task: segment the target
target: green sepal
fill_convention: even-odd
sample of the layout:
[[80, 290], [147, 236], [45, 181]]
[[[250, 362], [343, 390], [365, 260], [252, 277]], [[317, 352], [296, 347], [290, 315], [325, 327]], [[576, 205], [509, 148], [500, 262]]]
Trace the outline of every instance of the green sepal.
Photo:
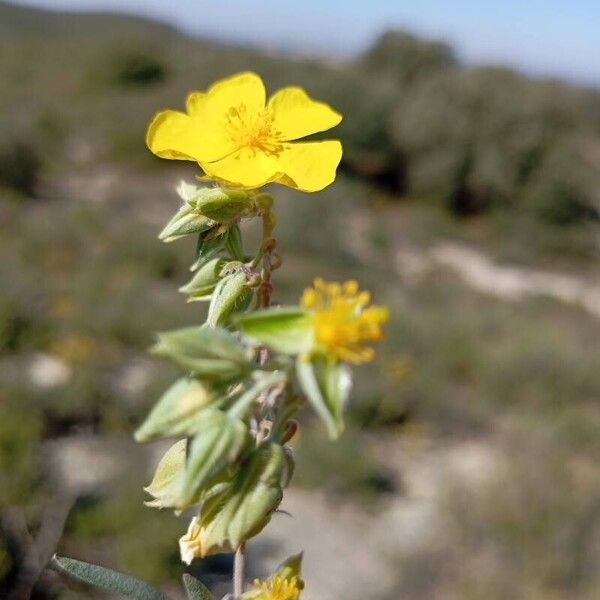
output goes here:
[[182, 577], [188, 600], [214, 600], [214, 597], [208, 589], [198, 580], [189, 574], [185, 573]]
[[166, 225], [159, 235], [159, 239], [165, 242], [171, 242], [190, 234], [199, 233], [206, 231], [214, 227], [215, 223], [203, 215], [198, 213], [195, 208], [187, 203], [185, 203]]
[[281, 482], [285, 467], [285, 459], [282, 447], [276, 444], [265, 443], [255, 450], [239, 471], [232, 485], [221, 494], [217, 494], [204, 502], [198, 516], [198, 532], [202, 556], [233, 551], [246, 541], [262, 531], [279, 505], [283, 495]]
[[70, 577], [80, 582], [86, 583], [96, 588], [115, 593], [137, 600], [170, 600], [164, 593], [145, 582], [125, 574], [103, 567], [69, 558], [55, 556], [50, 561], [49, 566], [54, 570]]
[[263, 344], [278, 352], [294, 355], [309, 352], [314, 344], [314, 331], [310, 313], [298, 307], [287, 307], [281, 308], [277, 307], [252, 312], [236, 317], [235, 321], [241, 331], [247, 336], [256, 342]]
[[220, 399], [220, 394], [210, 386], [193, 378], [185, 377], [175, 382], [162, 396], [153, 408], [143, 423], [134, 434], [136, 441], [145, 442], [155, 439], [183, 435], [191, 435], [195, 430], [195, 422], [199, 413], [211, 406]]
[[331, 362], [324, 358], [318, 357], [311, 359], [305, 356], [301, 356], [297, 358], [296, 370], [299, 383], [308, 400], [325, 424], [329, 437], [334, 440], [340, 435], [344, 427], [343, 414], [352, 384], [351, 373], [347, 365], [337, 362]]
[[234, 335], [223, 329], [204, 326], [193, 326], [158, 334], [157, 344], [152, 348], [152, 352], [157, 355], [167, 357], [204, 379], [217, 382], [230, 382], [244, 378], [253, 368], [252, 357], [252, 351], [244, 347]]
[[194, 262], [190, 267], [190, 271], [194, 272], [201, 268], [208, 261], [222, 252], [225, 247], [227, 239], [226, 235], [229, 227], [222, 225], [218, 225], [201, 233], [198, 238], [196, 250], [196, 257]]
[[242, 217], [252, 205], [248, 197], [248, 193], [242, 190], [236, 190], [225, 188], [212, 188], [210, 195], [207, 194], [197, 202], [197, 209], [202, 215], [218, 223], [228, 223]]
[[303, 555], [303, 551], [290, 557], [281, 563], [274, 573], [284, 579], [290, 579], [293, 577], [297, 578], [300, 590], [304, 588], [304, 583], [301, 578], [301, 574]]
[[153, 500], [144, 502], [146, 506], [158, 508], [175, 508], [179, 506], [181, 493], [185, 476], [186, 458], [187, 440], [184, 439], [177, 442], [168, 449], [161, 459], [157, 467], [153, 478], [151, 482], [144, 490], [153, 497]]
[[190, 300], [205, 300], [210, 299], [210, 297], [221, 277], [219, 277], [221, 270], [226, 263], [226, 260], [222, 258], [214, 258], [209, 260], [197, 271], [192, 279], [184, 286], [178, 289], [179, 291], [188, 295]]
[[246, 286], [246, 275], [241, 269], [223, 277], [217, 285], [213, 293], [209, 307], [206, 323], [209, 327], [214, 327], [227, 324], [232, 314], [238, 312], [244, 311], [249, 305], [253, 296], [253, 291]]
[[229, 254], [233, 260], [243, 261], [244, 259], [242, 238], [240, 229], [238, 225], [230, 227], [226, 235], [225, 246]]
[[198, 421], [196, 433], [191, 442], [179, 501], [180, 507], [185, 507], [199, 497], [206, 487], [223, 471], [238, 460], [251, 446], [251, 438], [248, 428], [243, 421], [218, 410], [213, 410], [203, 413]]

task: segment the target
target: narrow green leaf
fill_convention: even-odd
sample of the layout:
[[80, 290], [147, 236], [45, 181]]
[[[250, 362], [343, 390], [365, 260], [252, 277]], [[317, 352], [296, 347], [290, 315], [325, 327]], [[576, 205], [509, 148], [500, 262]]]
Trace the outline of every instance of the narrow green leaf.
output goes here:
[[314, 343], [314, 332], [310, 314], [297, 307], [291, 307], [281, 308], [277, 307], [253, 312], [236, 317], [235, 321], [241, 331], [252, 340], [270, 347], [275, 351], [287, 354], [300, 354], [310, 351]]
[[187, 574], [183, 574], [183, 582], [187, 594], [188, 600], [214, 600], [214, 596], [210, 592], [201, 582], [192, 576], [186, 573]]
[[108, 569], [103, 567], [64, 557], [55, 556], [51, 560], [49, 566], [58, 572], [69, 576], [79, 581], [109, 592], [115, 592], [136, 600], [169, 600], [165, 594], [145, 582], [119, 572]]
[[344, 428], [343, 415], [344, 408], [351, 388], [351, 376], [349, 368], [342, 363], [331, 363], [325, 359], [317, 358], [311, 361], [301, 355], [297, 360], [297, 366], [296, 371], [301, 388], [314, 409], [324, 422], [330, 438], [335, 439], [340, 435]]

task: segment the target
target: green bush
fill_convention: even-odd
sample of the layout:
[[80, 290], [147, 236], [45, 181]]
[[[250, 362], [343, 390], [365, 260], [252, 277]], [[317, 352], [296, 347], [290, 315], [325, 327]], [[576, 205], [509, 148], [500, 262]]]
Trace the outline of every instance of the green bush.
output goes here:
[[42, 165], [37, 151], [32, 144], [21, 140], [3, 136], [4, 140], [0, 141], [0, 187], [7, 187], [25, 195], [31, 195], [34, 193]]
[[146, 87], [164, 82], [168, 75], [168, 68], [164, 61], [151, 50], [144, 49], [143, 47], [125, 46], [117, 44], [117, 48], [108, 52], [97, 64], [92, 74], [95, 83], [107, 87], [125, 88], [132, 87]]

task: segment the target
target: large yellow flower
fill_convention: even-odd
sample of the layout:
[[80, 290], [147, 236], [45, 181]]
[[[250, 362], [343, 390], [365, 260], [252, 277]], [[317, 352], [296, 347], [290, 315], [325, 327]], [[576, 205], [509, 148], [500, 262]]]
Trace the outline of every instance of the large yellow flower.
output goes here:
[[314, 287], [304, 289], [301, 305], [311, 313], [315, 340], [315, 350], [324, 354], [332, 360], [340, 360], [358, 364], [373, 360], [374, 349], [365, 345], [365, 343], [380, 341], [383, 337], [383, 324], [387, 321], [389, 314], [387, 308], [382, 306], [368, 306], [371, 294], [367, 291], [360, 292], [356, 281], [348, 281], [343, 284], [327, 282], [317, 277], [314, 282]]
[[339, 124], [342, 117], [325, 103], [314, 101], [300, 87], [287, 87], [278, 91], [266, 102], [265, 87], [261, 78], [253, 72], [243, 72], [215, 83], [205, 92], [196, 91], [189, 94], [186, 103], [186, 113], [167, 109], [156, 114], [147, 131], [146, 142], [151, 151], [162, 158], [196, 161], [210, 178], [225, 184], [251, 189], [259, 187], [270, 182], [276, 182], [307, 192], [319, 191], [334, 181], [337, 167], [342, 157], [342, 146], [338, 140], [317, 141], [300, 143], [293, 141], [311, 134], [327, 130]]

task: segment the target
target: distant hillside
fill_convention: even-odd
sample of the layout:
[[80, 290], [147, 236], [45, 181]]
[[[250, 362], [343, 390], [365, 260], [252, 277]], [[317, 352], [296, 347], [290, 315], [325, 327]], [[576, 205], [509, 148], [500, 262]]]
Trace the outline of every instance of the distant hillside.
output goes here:
[[0, 36], [45, 35], [52, 36], [79, 33], [118, 32], [124, 33], [133, 31], [140, 32], [146, 30], [151, 30], [163, 32], [174, 31], [174, 28], [162, 23], [137, 16], [132, 16], [107, 12], [59, 12], [19, 5], [9, 2], [0, 1]]

